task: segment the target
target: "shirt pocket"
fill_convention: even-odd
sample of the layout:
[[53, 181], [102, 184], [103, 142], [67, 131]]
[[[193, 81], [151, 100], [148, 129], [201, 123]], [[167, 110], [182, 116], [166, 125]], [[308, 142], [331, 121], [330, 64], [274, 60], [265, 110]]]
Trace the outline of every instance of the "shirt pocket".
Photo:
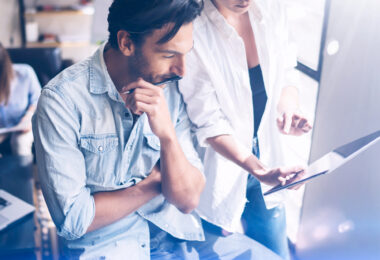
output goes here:
[[149, 175], [160, 157], [160, 142], [158, 138], [153, 134], [148, 134], [144, 133], [142, 137], [141, 142], [134, 148], [139, 151], [136, 152], [132, 158], [129, 172], [135, 177], [138, 177], [143, 179]]
[[160, 158], [160, 148], [161, 150], [160, 142], [159, 138], [153, 134], [144, 134], [144, 145], [141, 159], [143, 160], [140, 163], [145, 165], [141, 165], [142, 168], [146, 168], [144, 170], [147, 176], [148, 175], [149, 175], [151, 171]]
[[80, 147], [85, 159], [87, 179], [87, 184], [94, 185], [107, 184], [111, 184], [115, 178], [116, 174], [117, 167], [119, 160], [119, 154], [118, 150], [119, 140], [116, 135], [87, 135], [81, 137], [80, 142]]
[[160, 145], [160, 141], [158, 137], [153, 134], [144, 134], [144, 139], [149, 148], [154, 149], [152, 150], [160, 151], [161, 147]]

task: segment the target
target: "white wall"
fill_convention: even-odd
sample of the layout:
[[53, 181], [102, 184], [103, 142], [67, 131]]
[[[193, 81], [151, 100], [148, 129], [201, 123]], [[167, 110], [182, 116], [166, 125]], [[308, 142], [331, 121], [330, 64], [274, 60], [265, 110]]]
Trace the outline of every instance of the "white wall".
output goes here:
[[[86, 40], [90, 40], [92, 25], [92, 16], [68, 16], [60, 15], [55, 17], [45, 16], [38, 18], [40, 23], [40, 31], [49, 32], [64, 35], [78, 35], [82, 37]], [[21, 47], [21, 35], [19, 21], [19, 9], [17, 0], [0, 0], [0, 42], [6, 47]], [[93, 53], [96, 47], [97, 46], [91, 45], [86, 46], [72, 47], [66, 47], [62, 48], [62, 52], [63, 58], [73, 59], [75, 62], [84, 59]], [[78, 3], [78, 0], [62, 0], [58, 2], [53, 1], [56, 4]], [[25, 0], [26, 7], [30, 6], [35, 0]], [[53, 0], [43, 0], [45, 1], [38, 0], [36, 4], [43, 4]], [[11, 43], [11, 38], [13, 38], [13, 46]]]
[[21, 46], [21, 39], [19, 21], [19, 15], [18, 0], [0, 0], [0, 40], [5, 47], [11, 47], [11, 38], [13, 38], [13, 42], [13, 46]]
[[287, 9], [288, 21], [292, 39], [297, 45], [298, 57], [299, 61], [315, 70], [318, 70], [320, 49], [321, 37], [326, 0], [282, 0], [285, 2]]
[[93, 19], [92, 32], [92, 42], [98, 42], [103, 41], [108, 39], [108, 24], [107, 20], [108, 14], [108, 10], [113, 0], [95, 0], [94, 3], [95, 11]]

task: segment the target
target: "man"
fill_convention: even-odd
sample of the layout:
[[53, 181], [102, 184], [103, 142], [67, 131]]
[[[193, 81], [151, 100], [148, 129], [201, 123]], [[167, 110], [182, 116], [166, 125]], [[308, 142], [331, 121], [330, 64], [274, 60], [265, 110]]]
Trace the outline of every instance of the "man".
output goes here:
[[[182, 99], [175, 84], [155, 86], [155, 84], [176, 76], [183, 76], [185, 72], [184, 63], [185, 54], [193, 48], [192, 21], [201, 11], [202, 5], [194, 0], [115, 0], [109, 10], [109, 40], [93, 56], [61, 73], [46, 86], [42, 93], [33, 122], [39, 172], [43, 193], [59, 234], [65, 238], [70, 258], [75, 252], [82, 258], [142, 259], [171, 257], [186, 258], [209, 256], [247, 256], [254, 248], [257, 259], [272, 255], [263, 247], [243, 236], [232, 236], [228, 238], [221, 238], [205, 233], [209, 243], [202, 242], [205, 238], [200, 219], [193, 210], [197, 205], [205, 182], [198, 157], [193, 147], [189, 130], [190, 126]], [[228, 247], [232, 238], [240, 247]]]

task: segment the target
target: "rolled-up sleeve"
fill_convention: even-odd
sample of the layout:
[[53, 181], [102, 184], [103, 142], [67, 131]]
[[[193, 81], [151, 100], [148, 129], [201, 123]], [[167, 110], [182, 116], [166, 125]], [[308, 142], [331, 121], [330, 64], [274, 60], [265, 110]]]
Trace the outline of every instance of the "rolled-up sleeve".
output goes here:
[[186, 109], [190, 119], [193, 124], [196, 136], [200, 146], [204, 147], [208, 146], [207, 139], [211, 137], [222, 135], [231, 135], [233, 132], [231, 125], [221, 108], [221, 106], [217, 96], [214, 84], [211, 79], [207, 67], [202, 60], [202, 56], [195, 48], [187, 57], [187, 74], [179, 83], [179, 89], [183, 97], [186, 104]]
[[95, 203], [90, 191], [86, 186], [86, 171], [84, 158], [78, 146], [79, 132], [79, 118], [76, 112], [75, 107], [68, 98], [58, 92], [53, 91], [49, 89], [45, 89], [42, 94], [38, 103], [37, 109], [33, 119], [33, 131], [35, 143], [38, 169], [42, 190], [52, 218], [58, 230], [58, 234], [69, 240], [77, 239], [85, 234], [94, 217], [95, 211]]

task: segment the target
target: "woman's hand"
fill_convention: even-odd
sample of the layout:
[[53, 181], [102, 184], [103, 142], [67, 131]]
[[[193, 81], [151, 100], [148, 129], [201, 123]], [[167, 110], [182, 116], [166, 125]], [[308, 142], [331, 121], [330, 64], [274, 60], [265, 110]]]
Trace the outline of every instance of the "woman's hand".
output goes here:
[[295, 87], [289, 86], [284, 88], [283, 88], [279, 102], [277, 108], [280, 116], [277, 119], [277, 125], [279, 130], [282, 134], [298, 136], [309, 132], [313, 128], [307, 119], [300, 110], [298, 89]]
[[[305, 169], [303, 167], [297, 166], [293, 166], [295, 167], [285, 167], [269, 169], [269, 170], [264, 169], [256, 170], [253, 174], [259, 181], [267, 185], [272, 186], [282, 185], [282, 186], [299, 180], [303, 177], [305, 173]], [[298, 189], [298, 188], [303, 185], [297, 185], [290, 188], [291, 189]]]
[[311, 124], [309, 123], [308, 119], [299, 112], [284, 112], [282, 116], [282, 117], [277, 118], [277, 124], [279, 131], [283, 134], [298, 136], [309, 132], [312, 128]]
[[20, 132], [25, 133], [26, 133], [32, 130], [32, 124], [31, 120], [33, 113], [29, 112], [27, 112], [22, 118], [18, 124], [16, 126], [17, 130], [18, 128]]

